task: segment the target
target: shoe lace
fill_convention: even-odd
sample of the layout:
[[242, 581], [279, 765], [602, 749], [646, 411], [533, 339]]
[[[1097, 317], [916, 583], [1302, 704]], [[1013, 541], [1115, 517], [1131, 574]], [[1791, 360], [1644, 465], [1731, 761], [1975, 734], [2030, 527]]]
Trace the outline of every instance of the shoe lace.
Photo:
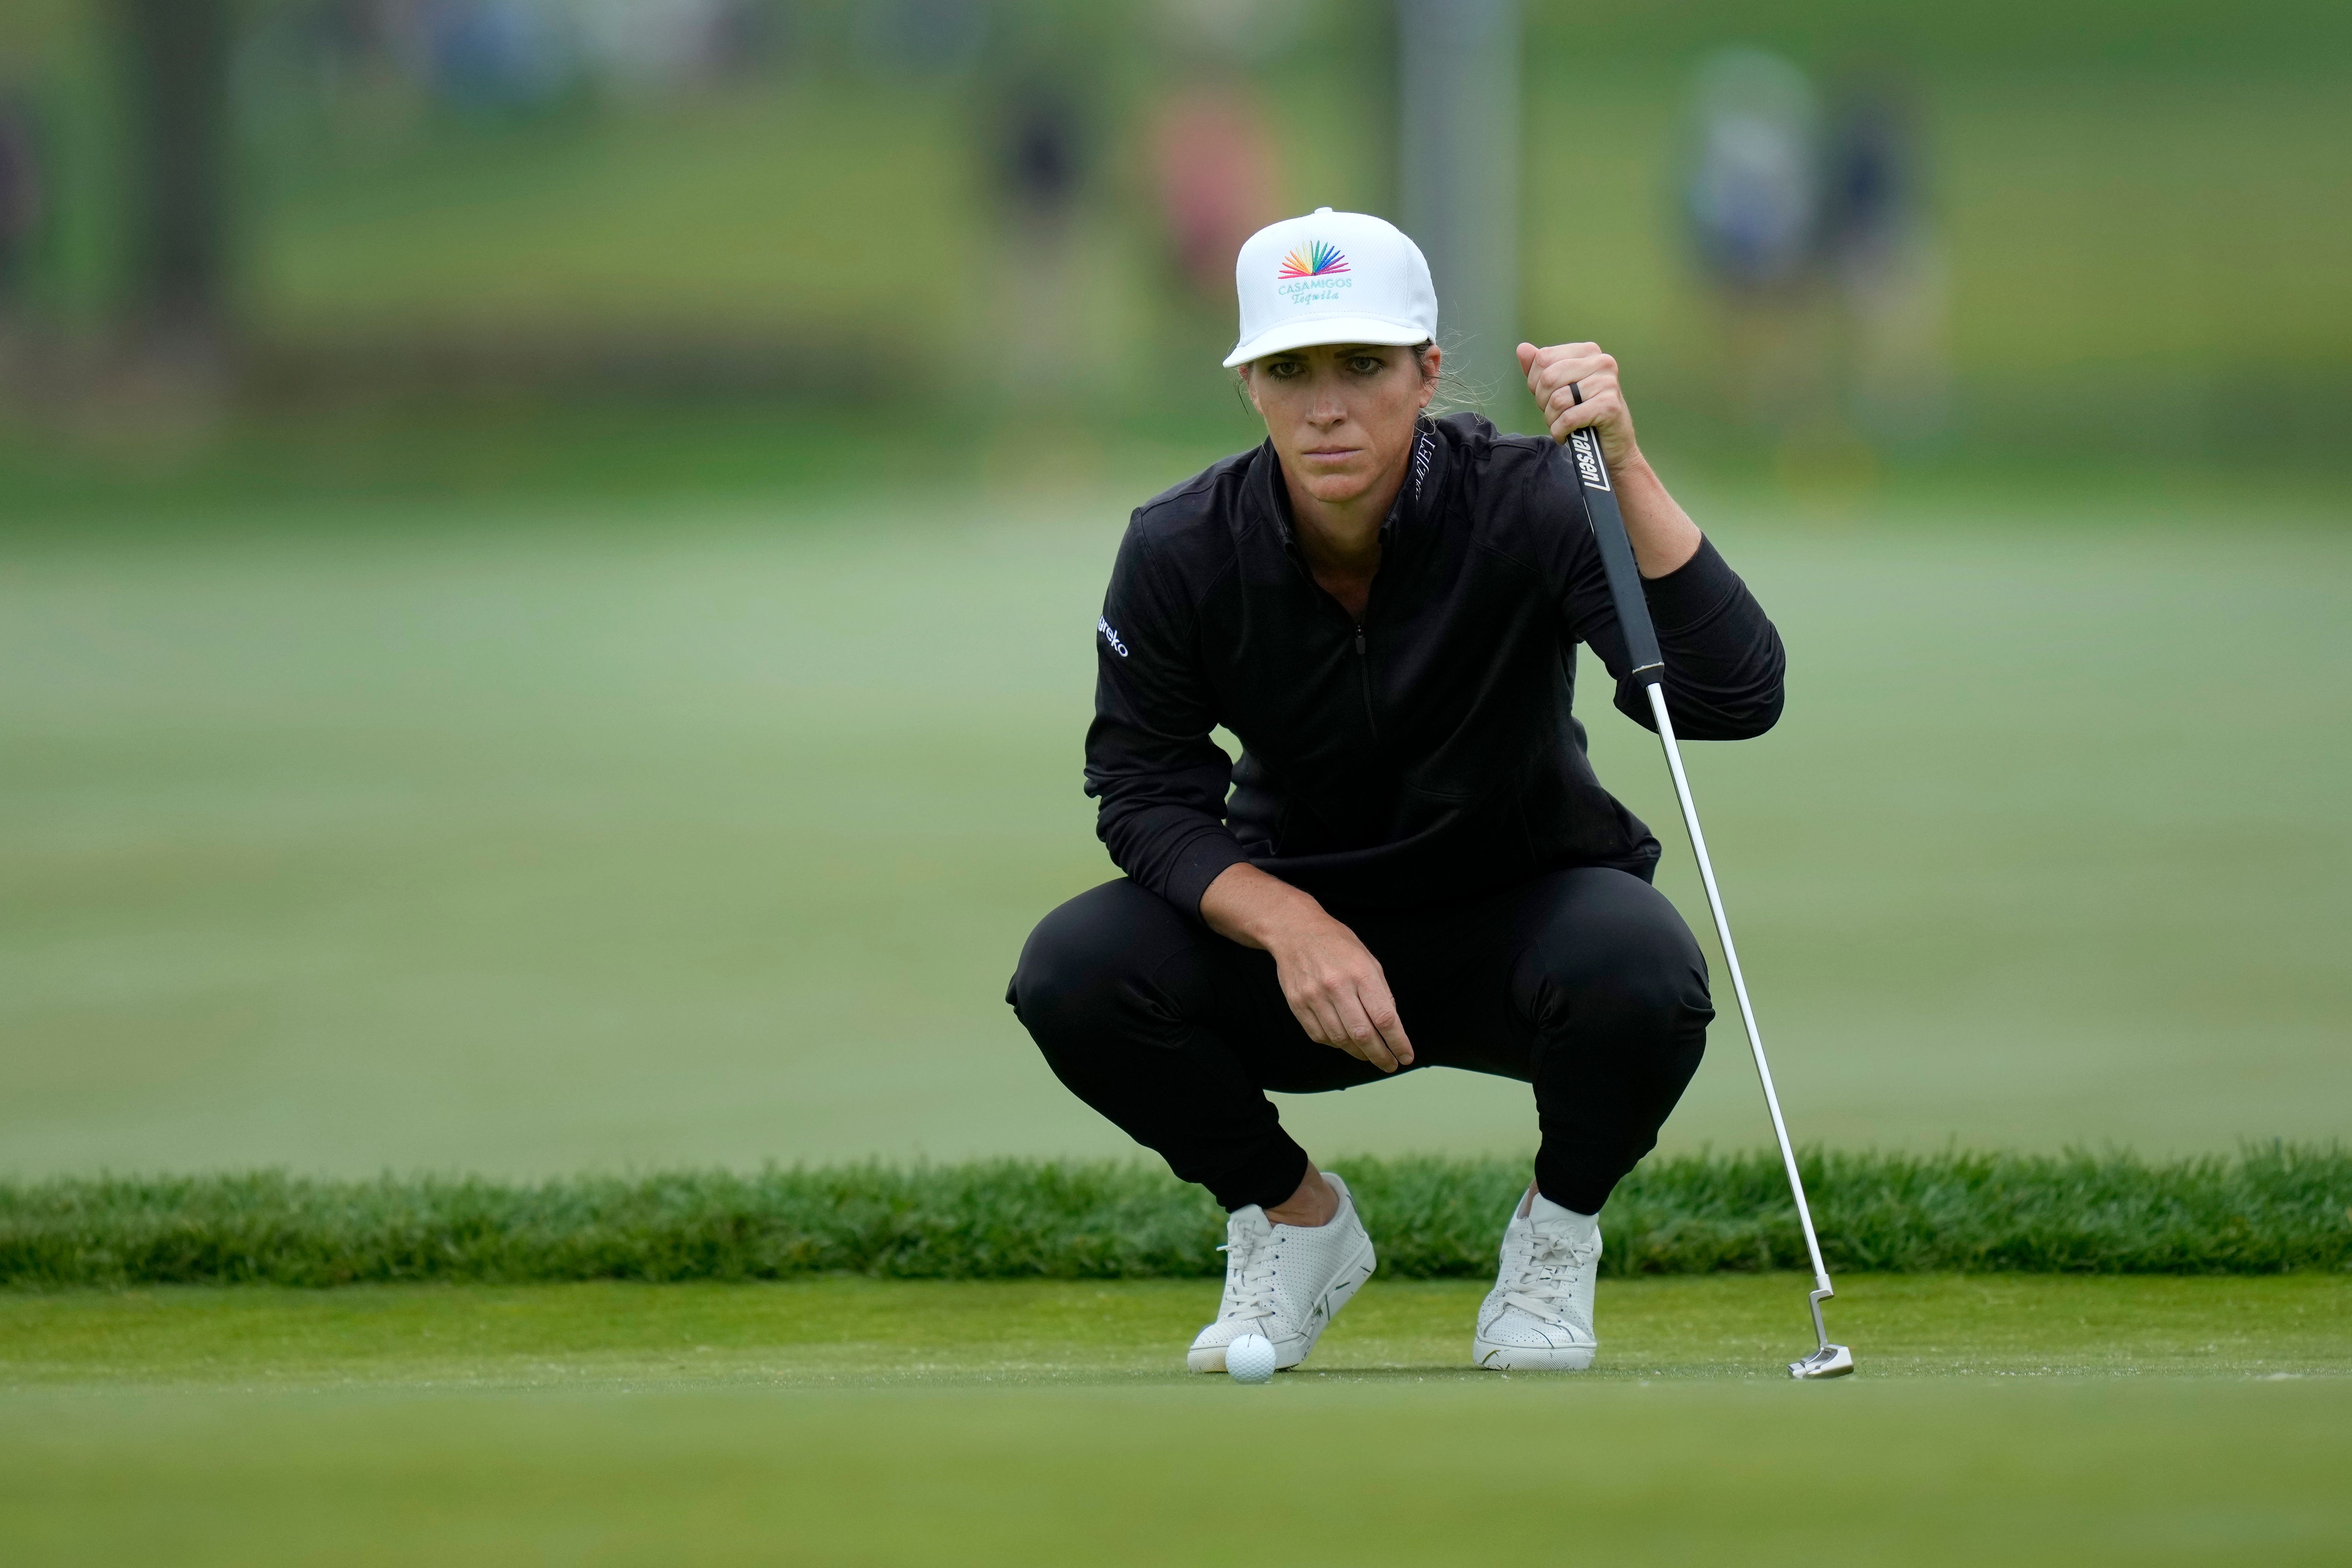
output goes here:
[[1229, 1243], [1216, 1248], [1227, 1254], [1226, 1310], [1222, 1315], [1229, 1321], [1261, 1320], [1276, 1316], [1275, 1248], [1270, 1236], [1251, 1236], [1238, 1246]]
[[1505, 1292], [1506, 1300], [1538, 1317], [1554, 1322], [1566, 1321], [1561, 1302], [1570, 1299], [1576, 1282], [1573, 1277], [1591, 1265], [1599, 1253], [1598, 1239], [1579, 1244], [1563, 1236], [1538, 1229], [1531, 1237], [1528, 1258], [1512, 1288]]

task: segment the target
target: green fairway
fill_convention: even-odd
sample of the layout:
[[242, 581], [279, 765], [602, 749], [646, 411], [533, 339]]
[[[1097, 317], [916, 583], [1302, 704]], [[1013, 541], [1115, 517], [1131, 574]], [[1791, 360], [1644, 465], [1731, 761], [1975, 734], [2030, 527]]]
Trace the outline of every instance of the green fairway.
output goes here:
[[[774, 505], [735, 512], [313, 530], [0, 544], [0, 1171], [475, 1169], [500, 1174], [852, 1157], [1125, 1152], [1125, 1142], [1054, 1084], [1000, 999], [1023, 934], [1053, 903], [1108, 875], [1078, 774], [1099, 591], [1129, 494], [1048, 500]], [[2340, 783], [2352, 759], [2352, 535], [2224, 511], [2036, 510], [2015, 500], [1885, 510], [1828, 529], [1723, 500], [1697, 509], [1780, 623], [1792, 651], [1788, 718], [1762, 742], [1692, 748], [1693, 771], [1797, 1135], [1834, 1146], [2120, 1142], [2155, 1155], [2259, 1137], [2340, 1137], [2352, 1089], [2342, 1020], [2352, 1016], [2352, 846]], [[1286, 1105], [1318, 1151], [1525, 1151], [1534, 1139], [1524, 1089], [1460, 1074]], [[1597, 763], [1668, 843], [1667, 887], [1703, 927], [1654, 744], [1586, 689]], [[1723, 1027], [1667, 1143], [1754, 1146], [1765, 1131], [1737, 1031]]]
[[1462, 1367], [1479, 1286], [1374, 1283], [1330, 1331], [1312, 1367], [1258, 1390], [1181, 1373], [1177, 1351], [1214, 1302], [1214, 1285], [917, 1285], [834, 1279], [787, 1286], [189, 1291], [0, 1297], [0, 1522], [15, 1562], [1195, 1562], [1417, 1563], [1585, 1554], [1630, 1562], [2337, 1562], [2352, 1544], [2341, 1473], [2352, 1452], [2352, 1281], [2331, 1276], [2215, 1279], [1856, 1278], [1832, 1309], [1864, 1370], [1845, 1384], [1792, 1385], [1778, 1363], [1804, 1346], [1801, 1279], [1771, 1276], [1606, 1283], [1601, 1298], [1602, 1370], [1576, 1377], [1495, 1376]]

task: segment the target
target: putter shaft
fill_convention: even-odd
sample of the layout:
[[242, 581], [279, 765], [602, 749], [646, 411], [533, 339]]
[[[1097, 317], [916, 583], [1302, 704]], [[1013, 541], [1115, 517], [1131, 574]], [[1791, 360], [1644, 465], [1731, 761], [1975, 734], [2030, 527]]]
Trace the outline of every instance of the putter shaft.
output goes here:
[[1696, 809], [1681, 758], [1662, 682], [1653, 675], [1647, 686], [1647, 695], [1727, 966], [1801, 1227], [1816, 1284], [1808, 1300], [1819, 1345], [1815, 1354], [1789, 1365], [1792, 1378], [1840, 1375], [1852, 1370], [1851, 1352], [1828, 1341], [1821, 1303], [1835, 1294], [1823, 1260], [1799, 1168], [1786, 1126]]
[[1792, 1378], [1830, 1378], [1850, 1373], [1853, 1364], [1850, 1349], [1829, 1342], [1821, 1303], [1834, 1295], [1810, 1212], [1810, 1208], [1679, 751], [1664, 689], [1664, 664], [1603, 453], [1593, 430], [1573, 430], [1563, 446], [1579, 478], [1626, 647], [1630, 676], [1644, 684], [1756, 1067], [1815, 1278], [1809, 1302], [1818, 1343], [1816, 1352], [1788, 1366]]

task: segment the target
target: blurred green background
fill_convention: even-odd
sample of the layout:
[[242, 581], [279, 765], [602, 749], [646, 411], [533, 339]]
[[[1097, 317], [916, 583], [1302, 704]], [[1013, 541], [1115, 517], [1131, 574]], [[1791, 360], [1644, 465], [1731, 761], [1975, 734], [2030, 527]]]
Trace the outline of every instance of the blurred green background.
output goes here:
[[[999, 998], [1021, 937], [1051, 904], [1109, 874], [1077, 784], [1097, 600], [1128, 509], [1254, 435], [1215, 363], [1231, 338], [1230, 236], [1314, 204], [1395, 211], [1397, 69], [1390, 6], [1216, 0], [1111, 5], [969, 0], [15, 1], [0, 34], [0, 1174], [247, 1166], [495, 1171], [1123, 1148], [1049, 1079]], [[2352, 1096], [2352, 847], [2339, 783], [2352, 752], [2352, 548], [2344, 494], [2352, 385], [2352, 19], [2325, 5], [1632, 4], [1606, 12], [1543, 1], [1524, 7], [1517, 315], [1538, 340], [1595, 336], [1623, 358], [1646, 447], [1778, 618], [1793, 655], [1789, 719], [1766, 740], [1692, 759], [1797, 1135], [1843, 1145], [2128, 1143], [2153, 1153], [2341, 1134]], [[1907, 195], [1874, 245], [1820, 246], [1769, 278], [1709, 265], [1688, 213], [1714, 98], [1735, 77], [1806, 125], [1883, 110]], [[1533, 1127], [1517, 1086], [1436, 1077], [1285, 1107], [1319, 1150], [1527, 1149]], [[1587, 697], [1601, 772], [1669, 843], [1668, 887], [1702, 927], [1652, 742]], [[1763, 1141], [1751, 1078], [1727, 1027], [1668, 1138], [1677, 1147]], [[1468, 390], [1508, 426], [1534, 410], [1492, 384]]]
[[[138, 436], [103, 405], [160, 398], [200, 371], [151, 341], [194, 323], [243, 394], [192, 453], [184, 416], [150, 438], [140, 479], [243, 466], [262, 489], [288, 482], [287, 447], [330, 446], [307, 479], [333, 490], [439, 474], [412, 446], [480, 426], [446, 405], [453, 393], [531, 403], [671, 394], [891, 410], [862, 428], [885, 449], [1055, 409], [1143, 433], [1221, 446], [1247, 431], [1213, 363], [1231, 336], [1227, 231], [1307, 205], [1394, 206], [1397, 89], [1389, 5], [1305, 0], [17, 0], [0, 19], [0, 104], [37, 166], [32, 215], [15, 221], [4, 300], [26, 478], [125, 480], [114, 445]], [[2173, 0], [1907, 7], [1851, 0], [1650, 0], [1603, 9], [1533, 0], [1524, 7], [1519, 318], [1537, 338], [1600, 337], [1637, 368], [1650, 436], [1691, 458], [1845, 493], [1897, 457], [1963, 468], [2024, 456], [2074, 465], [2341, 469], [2352, 396], [2351, 24], [2340, 6], [2278, 0], [2221, 11]], [[1758, 50], [1808, 74], [1823, 108], [1875, 101], [1898, 120], [1924, 281], [1919, 374], [1937, 395], [1893, 437], [1834, 384], [1857, 349], [1853, 280], [1815, 279], [1727, 301], [1686, 243], [1682, 176], [1709, 61]], [[218, 102], [180, 87], [176, 120], [148, 112], [142, 49], [194, 61], [202, 16], [216, 16]], [[551, 431], [510, 406], [516, 458], [492, 479], [569, 466], [531, 448], [608, 446], [609, 429]], [[715, 465], [750, 481], [800, 478], [808, 457], [774, 434], [761, 456]], [[198, 300], [153, 231], [205, 226]], [[656, 428], [636, 454], [661, 482], [700, 474]], [[355, 409], [383, 418], [406, 405], [365, 457], [348, 449]], [[1024, 134], [1059, 171], [1019, 168]], [[1767, 358], [1758, 394], [1741, 356]]]

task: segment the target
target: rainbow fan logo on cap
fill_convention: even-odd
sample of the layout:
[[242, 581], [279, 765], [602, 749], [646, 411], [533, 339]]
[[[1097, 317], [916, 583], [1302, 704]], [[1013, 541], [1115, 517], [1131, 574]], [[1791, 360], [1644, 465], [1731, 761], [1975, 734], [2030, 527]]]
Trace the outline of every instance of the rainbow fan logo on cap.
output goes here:
[[1320, 277], [1350, 271], [1345, 255], [1335, 246], [1324, 241], [1315, 241], [1286, 256], [1277, 273], [1277, 279], [1287, 279]]

